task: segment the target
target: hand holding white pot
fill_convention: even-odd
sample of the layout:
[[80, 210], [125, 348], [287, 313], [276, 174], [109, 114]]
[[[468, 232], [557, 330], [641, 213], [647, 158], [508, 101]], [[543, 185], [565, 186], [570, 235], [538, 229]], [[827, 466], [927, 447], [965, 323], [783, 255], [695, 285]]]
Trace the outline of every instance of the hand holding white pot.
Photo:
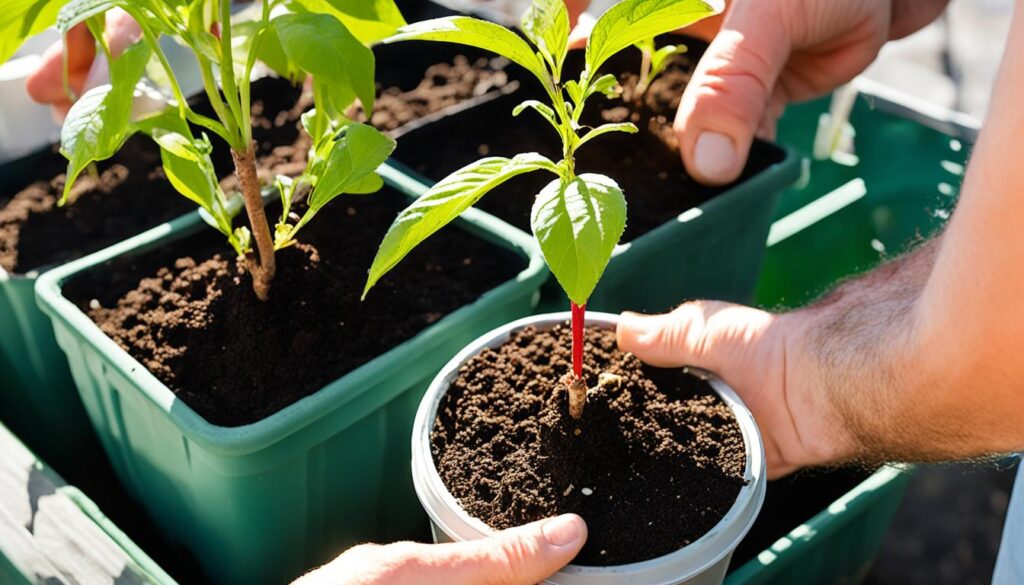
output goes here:
[[586, 525], [578, 515], [568, 514], [503, 531], [489, 538], [467, 542], [432, 545], [408, 542], [385, 545], [361, 545], [348, 550], [333, 561], [297, 580], [295, 585], [532, 585], [556, 572], [571, 561], [583, 546], [587, 535]]

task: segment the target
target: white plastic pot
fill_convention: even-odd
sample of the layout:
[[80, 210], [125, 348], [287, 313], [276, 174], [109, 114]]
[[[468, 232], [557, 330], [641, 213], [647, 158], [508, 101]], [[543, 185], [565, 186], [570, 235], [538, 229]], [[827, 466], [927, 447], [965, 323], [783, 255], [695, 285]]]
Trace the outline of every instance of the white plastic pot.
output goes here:
[[[724, 579], [732, 553], [751, 527], [763, 503], [766, 486], [764, 451], [760, 434], [751, 414], [733, 390], [712, 374], [691, 368], [689, 372], [705, 379], [733, 411], [741, 428], [746, 448], [745, 484], [728, 513], [708, 532], [695, 542], [677, 551], [651, 560], [623, 565], [600, 567], [570, 565], [544, 581], [551, 585], [672, 585], [684, 583], [698, 585], [720, 584]], [[430, 450], [430, 435], [441, 399], [465, 362], [486, 348], [495, 348], [508, 341], [512, 333], [528, 326], [534, 326], [541, 330], [549, 329], [570, 319], [568, 311], [528, 317], [503, 326], [477, 339], [451, 360], [434, 379], [421, 402], [415, 418], [412, 437], [412, 472], [417, 496], [430, 518], [435, 542], [467, 541], [488, 536], [495, 532], [483, 522], [468, 515], [440, 479]], [[613, 329], [619, 316], [606, 313], [587, 313], [587, 324]]]

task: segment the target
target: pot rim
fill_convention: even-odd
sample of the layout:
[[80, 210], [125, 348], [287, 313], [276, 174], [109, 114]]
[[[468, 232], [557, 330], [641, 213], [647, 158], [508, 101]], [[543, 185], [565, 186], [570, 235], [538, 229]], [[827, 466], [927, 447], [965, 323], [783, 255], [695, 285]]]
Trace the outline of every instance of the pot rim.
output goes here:
[[[752, 415], [737, 394], [714, 374], [697, 368], [683, 368], [707, 381], [733, 411], [741, 428], [746, 450], [745, 478], [748, 482], [740, 491], [733, 505], [717, 524], [693, 543], [666, 555], [634, 563], [602, 567], [569, 565], [547, 579], [547, 583], [565, 585], [583, 583], [628, 583], [657, 585], [680, 582], [697, 576], [729, 556], [751, 527], [764, 501], [766, 484], [765, 455], [760, 434]], [[412, 472], [416, 493], [432, 522], [455, 542], [487, 537], [495, 532], [482, 521], [468, 515], [441, 480], [430, 450], [430, 434], [440, 401], [461, 366], [485, 348], [494, 348], [506, 342], [512, 333], [530, 325], [548, 328], [571, 319], [568, 311], [531, 316], [517, 320], [483, 335], [461, 351], [435, 377], [419, 405], [412, 432]], [[588, 311], [586, 324], [612, 328], [616, 326], [619, 315]]]

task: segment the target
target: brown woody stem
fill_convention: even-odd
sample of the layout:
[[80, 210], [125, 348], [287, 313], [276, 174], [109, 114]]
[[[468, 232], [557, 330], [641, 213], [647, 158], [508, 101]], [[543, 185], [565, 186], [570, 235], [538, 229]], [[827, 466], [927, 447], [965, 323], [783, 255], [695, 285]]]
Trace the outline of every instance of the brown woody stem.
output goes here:
[[256, 168], [254, 148], [252, 144], [243, 152], [232, 149], [235, 171], [240, 183], [253, 238], [259, 258], [257, 263], [254, 253], [247, 254], [247, 267], [252, 277], [254, 292], [261, 301], [268, 300], [270, 287], [276, 271], [273, 240], [264, 210]]

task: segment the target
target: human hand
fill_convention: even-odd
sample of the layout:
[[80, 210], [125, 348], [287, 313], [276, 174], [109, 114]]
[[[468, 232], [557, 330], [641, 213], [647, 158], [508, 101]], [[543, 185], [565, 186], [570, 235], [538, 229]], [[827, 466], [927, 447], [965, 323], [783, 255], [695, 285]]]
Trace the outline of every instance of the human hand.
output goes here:
[[852, 454], [852, 440], [846, 436], [838, 415], [828, 401], [813, 368], [800, 363], [791, 346], [791, 339], [803, 336], [806, 326], [800, 313], [778, 315], [748, 307], [713, 301], [696, 301], [683, 304], [671, 313], [649, 316], [623, 312], [617, 330], [618, 344], [622, 350], [630, 352], [646, 363], [659, 367], [694, 366], [714, 372], [739, 393], [757, 421], [764, 440], [768, 477], [775, 478], [804, 467], [843, 460]]
[[679, 106], [674, 126], [685, 166], [698, 181], [716, 186], [736, 180], [742, 172], [753, 137], [774, 138], [776, 123], [787, 103], [820, 96], [853, 79], [873, 61], [882, 45], [889, 40], [906, 36], [927, 24], [940, 14], [949, 0], [737, 0], [731, 4], [719, 32], [700, 61]]
[[386, 545], [360, 545], [347, 551], [328, 564], [301, 577], [294, 585], [532, 585], [555, 573], [572, 560], [583, 546], [587, 535], [586, 525], [578, 515], [568, 514], [499, 532], [488, 538], [474, 541], [433, 545], [405, 542]]
[[[65, 91], [63, 76], [65, 46], [63, 42], [56, 42], [44, 52], [38, 69], [26, 79], [26, 90], [31, 98], [36, 102], [53, 106], [55, 117], [64, 119], [72, 104], [72, 97]], [[67, 62], [69, 87], [77, 96], [84, 92], [96, 56], [96, 43], [87, 27], [81, 24], [71, 29], [67, 35]], [[115, 58], [140, 38], [141, 34], [138, 24], [123, 10], [113, 9], [107, 12], [104, 36], [111, 53]]]

